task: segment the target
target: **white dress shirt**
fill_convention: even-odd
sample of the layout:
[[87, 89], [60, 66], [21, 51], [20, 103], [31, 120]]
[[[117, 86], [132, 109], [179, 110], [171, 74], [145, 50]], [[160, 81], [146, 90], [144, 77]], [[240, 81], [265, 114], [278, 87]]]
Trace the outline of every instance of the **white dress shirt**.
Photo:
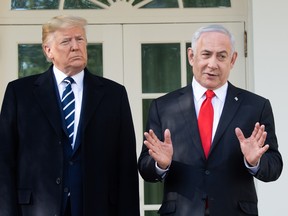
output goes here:
[[[212, 91], [215, 93], [215, 97], [213, 97], [212, 102], [213, 107], [214, 111], [213, 127], [212, 132], [212, 143], [214, 138], [216, 130], [218, 126], [224, 105], [227, 93], [228, 86], [228, 82], [227, 81], [224, 85], [217, 89]], [[206, 98], [205, 92], [208, 90], [202, 86], [196, 81], [194, 77], [193, 77], [192, 81], [192, 85], [194, 96], [193, 94], [195, 108], [197, 117], [198, 119], [199, 112], [202, 104]], [[260, 160], [257, 165], [257, 166], [254, 167], [250, 167], [244, 157], [244, 162], [245, 166], [249, 169], [250, 174], [254, 174], [258, 171]], [[169, 170], [169, 166], [166, 170], [161, 169], [157, 164], [157, 161], [155, 164], [156, 168], [156, 172], [160, 175], [162, 175], [162, 178], [165, 177], [165, 173]]]
[[[74, 129], [74, 133], [72, 147], [73, 149], [74, 147], [77, 134], [80, 117], [82, 100], [83, 92], [83, 84], [84, 72], [82, 69], [82, 71], [71, 77], [74, 79], [74, 83], [72, 85], [72, 89], [74, 93], [75, 97], [75, 116]], [[53, 70], [55, 76], [60, 98], [61, 98], [66, 85], [66, 83], [62, 81], [67, 77], [67, 75], [58, 69], [57, 69], [54, 65]]]

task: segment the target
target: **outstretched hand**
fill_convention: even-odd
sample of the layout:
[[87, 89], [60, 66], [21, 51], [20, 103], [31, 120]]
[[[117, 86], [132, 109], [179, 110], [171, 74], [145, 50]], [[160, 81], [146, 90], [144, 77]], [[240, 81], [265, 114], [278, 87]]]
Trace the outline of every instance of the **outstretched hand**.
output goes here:
[[150, 128], [149, 132], [145, 132], [144, 135], [146, 139], [144, 143], [149, 150], [149, 153], [152, 158], [156, 161], [158, 165], [161, 169], [165, 169], [171, 164], [173, 152], [173, 148], [172, 143], [170, 131], [171, 130], [167, 129], [164, 132], [164, 142], [160, 141], [154, 132]]
[[269, 145], [265, 144], [266, 136], [267, 138], [267, 133], [265, 130], [265, 126], [261, 125], [257, 122], [255, 125], [254, 129], [250, 137], [246, 138], [245, 138], [243, 133], [241, 129], [236, 127], [235, 132], [237, 137], [240, 143], [241, 150], [247, 162], [252, 166], [256, 166], [258, 163], [263, 154], [269, 149]]

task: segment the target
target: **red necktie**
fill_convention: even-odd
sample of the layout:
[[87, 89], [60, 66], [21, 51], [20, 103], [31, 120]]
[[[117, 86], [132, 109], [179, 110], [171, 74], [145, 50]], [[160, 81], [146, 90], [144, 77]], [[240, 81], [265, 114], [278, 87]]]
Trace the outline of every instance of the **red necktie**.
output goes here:
[[206, 94], [206, 98], [202, 103], [198, 118], [198, 124], [200, 135], [201, 140], [203, 148], [206, 157], [207, 159], [208, 155], [210, 149], [212, 138], [212, 134], [213, 122], [214, 112], [213, 107], [211, 101], [215, 94], [212, 90], [207, 90], [205, 94]]

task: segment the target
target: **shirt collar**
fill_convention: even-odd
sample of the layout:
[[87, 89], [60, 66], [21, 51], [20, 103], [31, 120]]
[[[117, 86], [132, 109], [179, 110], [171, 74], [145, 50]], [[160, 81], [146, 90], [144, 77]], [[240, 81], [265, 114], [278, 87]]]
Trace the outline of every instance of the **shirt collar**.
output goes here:
[[[58, 87], [67, 76], [64, 72], [60, 71], [59, 69], [55, 67], [55, 65], [53, 66], [53, 70], [57, 84]], [[72, 77], [79, 88], [83, 88], [84, 71], [83, 69], [81, 72], [77, 73], [77, 74], [72, 76]]]
[[[207, 90], [208, 89], [200, 85], [200, 83], [196, 81], [196, 80], [193, 76], [192, 82], [192, 86], [194, 94], [196, 101], [199, 101], [203, 96]], [[213, 90], [218, 99], [224, 103], [227, 93], [228, 86], [228, 82], [227, 82], [219, 88], [214, 90]]]

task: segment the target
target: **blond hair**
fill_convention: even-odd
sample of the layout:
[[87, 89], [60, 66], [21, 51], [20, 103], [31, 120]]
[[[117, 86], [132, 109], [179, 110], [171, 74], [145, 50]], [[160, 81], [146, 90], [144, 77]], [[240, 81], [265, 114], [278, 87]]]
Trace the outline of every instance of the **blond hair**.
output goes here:
[[85, 33], [85, 40], [86, 38], [86, 32], [85, 28], [87, 24], [87, 20], [81, 17], [69, 15], [62, 15], [54, 17], [46, 23], [42, 25], [42, 47], [45, 55], [48, 61], [50, 61], [50, 60], [46, 55], [45, 51], [44, 50], [44, 46], [50, 43], [50, 42], [53, 38], [53, 35], [57, 30], [62, 29], [74, 27], [78, 27], [83, 28], [83, 29]]

